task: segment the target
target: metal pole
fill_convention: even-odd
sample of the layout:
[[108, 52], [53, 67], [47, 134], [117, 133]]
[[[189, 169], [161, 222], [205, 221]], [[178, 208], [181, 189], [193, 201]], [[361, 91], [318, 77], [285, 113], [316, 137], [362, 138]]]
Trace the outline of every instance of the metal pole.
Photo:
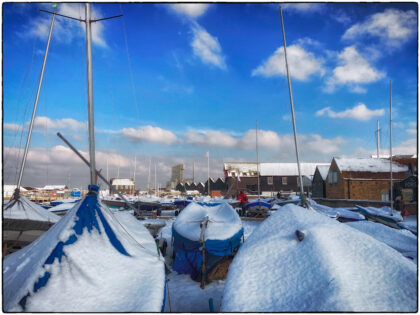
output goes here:
[[209, 156], [210, 154], [208, 150], [207, 154], [208, 160], [208, 196], [210, 196], [210, 171], [209, 160]]
[[194, 166], [194, 161], [193, 163], [193, 183], [195, 183], [195, 175], [194, 170], [195, 172], [194, 168], [195, 164]]
[[[95, 170], [95, 175], [97, 174], [110, 188], [113, 192], [117, 194], [121, 199], [123, 199], [128, 206], [135, 211], [136, 211], [135, 207], [120, 193], [109, 183], [99, 171]], [[73, 145], [71, 145], [58, 131], [57, 136], [65, 142], [74, 153], [89, 167], [91, 167], [90, 163], [78, 152], [76, 148], [75, 149]]]
[[390, 79], [390, 215], [393, 216], [393, 196], [392, 177], [392, 82]]
[[256, 149], [257, 167], [257, 184], [258, 198], [258, 202], [260, 198], [260, 178], [259, 161], [258, 143], [258, 122], [256, 119]]
[[149, 163], [148, 178], [147, 187], [148, 191], [147, 193], [149, 194], [150, 187], [150, 183], [151, 169], [151, 159], [149, 156]]
[[45, 52], [40, 76], [38, 86], [36, 97], [35, 101], [31, 120], [28, 132], [23, 158], [18, 179], [16, 190], [19, 191], [21, 184], [22, 179], [28, 152], [30, 143], [34, 120], [35, 118], [38, 102], [43, 79], [44, 72], [48, 54], [53, 27], [56, 13], [54, 11], [50, 27], [49, 34], [48, 38]]
[[292, 118], [294, 134], [295, 147], [297, 163], [299, 176], [300, 187], [300, 191], [302, 202], [303, 205], [306, 206], [306, 198], [304, 194], [303, 188], [303, 184], [300, 167], [299, 154], [297, 136], [294, 111], [293, 100], [291, 85], [290, 75], [288, 65], [287, 57], [286, 40], [283, 20], [282, 11], [281, 7], [279, 7], [280, 11], [281, 23], [283, 36], [283, 40], [285, 56], [285, 60], [287, 76], [288, 80], [289, 94], [291, 109]]
[[379, 160], [379, 147], [380, 145], [379, 134], [380, 136], [379, 131], [380, 133], [379, 124], [379, 120], [377, 120], [377, 157]]
[[90, 3], [86, 3], [85, 11], [86, 13], [86, 44], [87, 52], [86, 50], [87, 66], [88, 95], [88, 112], [89, 120], [88, 118], [89, 138], [89, 143], [90, 165], [90, 171], [91, 185], [97, 185], [96, 178], [95, 151], [94, 130], [94, 121], [93, 98], [93, 84], [92, 63], [91, 34], [90, 6]]

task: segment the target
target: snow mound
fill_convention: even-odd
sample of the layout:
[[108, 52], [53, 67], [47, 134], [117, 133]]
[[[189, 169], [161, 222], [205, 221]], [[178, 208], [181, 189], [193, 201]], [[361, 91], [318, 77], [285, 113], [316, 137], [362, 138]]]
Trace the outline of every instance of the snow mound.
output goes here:
[[87, 196], [67, 213], [61, 220], [30, 245], [6, 257], [3, 262], [3, 309], [8, 312], [159, 312], [163, 305], [165, 281], [164, 265], [159, 257], [152, 237], [141, 223], [127, 213], [113, 213], [97, 200], [96, 196]]
[[[222, 312], [399, 312], [415, 312], [417, 308], [417, 273], [415, 264], [390, 247], [355, 229], [312, 211], [293, 205], [287, 205], [264, 221], [250, 236], [240, 249], [229, 269], [221, 308]], [[297, 229], [306, 234], [302, 242], [298, 242], [294, 236]]]
[[21, 195], [18, 200], [13, 199], [8, 202], [3, 208], [3, 218], [7, 219], [22, 220], [43, 221], [56, 223], [62, 218], [50, 212], [39, 205], [29, 200]]
[[179, 234], [188, 239], [194, 241], [199, 241], [201, 230], [200, 223], [207, 215], [210, 221], [205, 232], [205, 240], [225, 240], [230, 238], [241, 230], [242, 226], [242, 223], [240, 218], [236, 212], [228, 203], [214, 204], [210, 204], [191, 202], [178, 216], [174, 224], [174, 228]]

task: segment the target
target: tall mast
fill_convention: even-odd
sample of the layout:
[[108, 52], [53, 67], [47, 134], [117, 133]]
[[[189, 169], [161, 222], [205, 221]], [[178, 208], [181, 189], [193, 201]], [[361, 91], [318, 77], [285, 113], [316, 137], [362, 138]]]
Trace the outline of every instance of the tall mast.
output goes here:
[[257, 168], [257, 185], [258, 197], [258, 201], [260, 198], [260, 176], [259, 163], [258, 140], [258, 122], [256, 119], [256, 150]]
[[151, 167], [151, 159], [149, 156], [149, 166], [148, 175], [148, 179], [147, 186], [148, 192], [149, 194], [150, 187], [150, 183]]
[[209, 156], [210, 154], [208, 150], [207, 154], [208, 160], [208, 196], [210, 196], [210, 169]]
[[391, 217], [393, 214], [393, 196], [392, 177], [392, 82], [390, 79], [390, 211]]
[[380, 140], [379, 136], [380, 137], [379, 121], [378, 119], [377, 122], [377, 157], [379, 160], [379, 154]]
[[291, 84], [290, 76], [287, 58], [286, 38], [285, 36], [284, 25], [281, 6], [280, 8], [279, 6], [280, 12], [281, 22], [283, 37], [284, 50], [285, 56], [285, 60], [287, 76], [288, 80], [289, 94], [291, 109], [292, 120], [293, 124], [294, 136], [295, 147], [296, 155], [298, 170], [300, 186], [300, 191], [302, 203], [303, 206], [307, 206], [306, 199], [303, 189], [303, 183], [301, 173], [299, 157], [298, 143], [297, 138], [297, 134], [295, 120], [293, 100]]
[[94, 128], [94, 121], [93, 98], [93, 84], [92, 63], [92, 59], [91, 36], [92, 38], [91, 29], [91, 22], [90, 18], [91, 16], [90, 3], [86, 3], [85, 8], [86, 38], [86, 47], [87, 69], [88, 95], [88, 118], [89, 140], [90, 168], [90, 182], [92, 186], [97, 184], [96, 176], [95, 153]]
[[17, 195], [19, 194], [23, 173], [25, 166], [26, 161], [30, 143], [33, 126], [34, 121], [36, 113], [41, 87], [42, 85], [44, 72], [48, 54], [52, 32], [56, 14], [54, 11], [50, 27], [49, 34], [45, 51], [44, 56], [41, 72], [39, 80], [38, 87], [35, 100], [32, 116], [29, 128], [23, 157], [19, 175], [16, 189]]
[[195, 166], [193, 161], [193, 169], [192, 168], [193, 172], [193, 177], [192, 175], [193, 179], [193, 183], [195, 183], [195, 173], [194, 170], [195, 172], [194, 168], [195, 168], [194, 165]]

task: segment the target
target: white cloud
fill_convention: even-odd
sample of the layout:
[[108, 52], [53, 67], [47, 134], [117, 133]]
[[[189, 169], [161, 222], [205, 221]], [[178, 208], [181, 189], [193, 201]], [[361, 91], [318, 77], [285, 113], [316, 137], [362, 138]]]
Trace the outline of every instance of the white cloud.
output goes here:
[[416, 138], [412, 138], [405, 141], [404, 141], [397, 146], [395, 148], [393, 145], [392, 151], [393, 155], [403, 155], [407, 154], [408, 155], [417, 153], [417, 136]]
[[348, 16], [344, 10], [339, 10], [335, 11], [330, 15], [333, 19], [342, 24], [348, 24], [351, 22], [351, 18]]
[[[69, 44], [76, 39], [84, 38], [85, 30], [85, 23], [80, 22], [62, 17], [56, 17], [54, 25], [53, 34], [54, 40], [65, 44]], [[26, 37], [29, 35], [44, 39], [48, 37], [51, 21], [51, 15], [42, 13], [38, 19], [33, 20], [29, 20], [28, 24], [23, 26], [23, 30], [18, 33], [21, 37]], [[76, 18], [85, 19], [85, 7], [83, 4], [73, 3], [61, 3], [57, 5], [58, 9], [57, 13]], [[104, 24], [100, 22], [96, 23], [92, 23], [92, 39], [93, 43], [106, 48], [107, 46], [104, 36]], [[95, 8], [95, 5], [91, 5], [91, 19], [97, 19], [102, 16], [99, 11]], [[40, 5], [48, 10], [51, 10], [50, 4]]]
[[226, 69], [225, 58], [222, 52], [220, 44], [217, 38], [211, 35], [203, 28], [197, 25], [192, 28], [193, 34], [193, 40], [191, 43], [193, 50], [194, 55], [201, 59], [202, 62], [206, 64], [213, 65], [221, 69]]
[[347, 109], [341, 112], [335, 112], [329, 107], [324, 108], [316, 112], [316, 116], [321, 116], [326, 115], [332, 118], [350, 118], [362, 121], [366, 121], [371, 119], [373, 117], [378, 116], [382, 116], [386, 113], [384, 109], [372, 110], [368, 109], [365, 104], [360, 103], [351, 109]]
[[70, 118], [66, 118], [54, 120], [44, 116], [40, 116], [35, 118], [34, 124], [34, 128], [43, 131], [47, 129], [69, 129], [74, 131], [85, 130], [87, 129], [87, 123], [85, 122], [80, 122]]
[[210, 4], [204, 3], [175, 3], [173, 4], [168, 4], [169, 7], [178, 14], [185, 15], [190, 18], [196, 19], [197, 18], [204, 14], [207, 10], [209, 8]]
[[230, 135], [229, 134], [214, 130], [200, 131], [191, 130], [183, 134], [183, 136], [185, 143], [190, 144], [205, 146], [235, 147], [238, 140]]
[[[298, 45], [294, 45], [287, 47], [289, 69], [291, 76], [299, 80], [306, 80], [310, 76], [317, 73], [322, 76], [325, 72], [325, 71], [322, 65], [322, 61], [314, 56], [311, 52], [306, 51]], [[252, 76], [260, 75], [265, 77], [269, 77], [281, 75], [287, 75], [285, 65], [284, 48], [280, 46], [273, 55], [272, 55], [258, 67], [252, 71]]]
[[325, 4], [319, 3], [282, 3], [284, 4], [280, 4], [283, 10], [290, 11], [298, 13], [308, 13], [323, 12], [324, 8], [325, 8]]
[[323, 138], [319, 135], [315, 134], [307, 137], [304, 142], [303, 147], [308, 151], [317, 153], [330, 154], [338, 152], [341, 150], [340, 145], [347, 143], [342, 137], [338, 137], [330, 139]]
[[[354, 46], [349, 46], [344, 49], [342, 53], [339, 54], [339, 65], [333, 71], [333, 75], [327, 79], [327, 91], [333, 91], [336, 85], [342, 85], [347, 84], [354, 85], [370, 83], [378, 80], [384, 77], [385, 74], [372, 67], [367, 60], [360, 55]], [[359, 93], [361, 88], [360, 86], [355, 86], [352, 91]]]
[[353, 40], [365, 35], [379, 38], [387, 45], [395, 47], [399, 46], [415, 36], [417, 29], [417, 14], [413, 10], [405, 11], [394, 9], [388, 9], [383, 12], [374, 14], [368, 17], [364, 22], [355, 24], [348, 29], [341, 38], [348, 40]]
[[7, 130], [16, 131], [22, 131], [23, 129], [24, 128], [20, 125], [12, 123], [4, 123], [3, 128]]
[[121, 134], [126, 138], [131, 141], [136, 142], [149, 142], [160, 143], [171, 144], [177, 141], [177, 136], [172, 132], [168, 130], [163, 129], [159, 127], [155, 127], [149, 125], [145, 126], [141, 126], [137, 129], [131, 128], [125, 128], [121, 130]]
[[417, 135], [417, 123], [415, 122], [411, 122], [408, 124], [410, 128], [409, 128], [405, 131], [408, 131], [406, 132], [412, 135]]

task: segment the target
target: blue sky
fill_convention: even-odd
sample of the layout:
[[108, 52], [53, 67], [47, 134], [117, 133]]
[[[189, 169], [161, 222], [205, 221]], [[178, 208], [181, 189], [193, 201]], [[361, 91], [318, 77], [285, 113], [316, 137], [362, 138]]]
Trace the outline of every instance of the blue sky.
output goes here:
[[[111, 4], [92, 4], [95, 17], [107, 17], [123, 13], [125, 17], [96, 23], [93, 29], [93, 70], [97, 163], [104, 171], [108, 163], [109, 177], [133, 175], [135, 158], [138, 187], [145, 187], [156, 163], [158, 181], [164, 186], [170, 175], [170, 167], [178, 163], [186, 163], [186, 176], [191, 178], [194, 161], [196, 180], [205, 180], [207, 169], [206, 151], [210, 151], [212, 176], [222, 176], [223, 161], [255, 161], [255, 124], [258, 119], [260, 160], [270, 162], [295, 162], [288, 88], [284, 67], [284, 53], [278, 4], [224, 3], [204, 4], [115, 3]], [[308, 162], [329, 162], [335, 156], [368, 156], [376, 153], [375, 123], [380, 120], [382, 153], [387, 153], [389, 146], [389, 81], [393, 81], [393, 153], [417, 153], [417, 3], [282, 3], [301, 159]], [[68, 180], [73, 186], [87, 183], [88, 171], [55, 135], [58, 130], [82, 152], [88, 152], [86, 121], [87, 117], [86, 72], [84, 29], [81, 23], [57, 17], [46, 68], [28, 162], [23, 182], [29, 185], [57, 184]], [[24, 146], [25, 130], [21, 141], [21, 128], [26, 129], [31, 113], [51, 17], [38, 9], [52, 9], [50, 4], [26, 3], [3, 3], [3, 125], [4, 175], [6, 183], [14, 183], [20, 150]], [[58, 3], [58, 13], [84, 18], [84, 6], [74, 3]], [[149, 162], [153, 169], [149, 177]]]

